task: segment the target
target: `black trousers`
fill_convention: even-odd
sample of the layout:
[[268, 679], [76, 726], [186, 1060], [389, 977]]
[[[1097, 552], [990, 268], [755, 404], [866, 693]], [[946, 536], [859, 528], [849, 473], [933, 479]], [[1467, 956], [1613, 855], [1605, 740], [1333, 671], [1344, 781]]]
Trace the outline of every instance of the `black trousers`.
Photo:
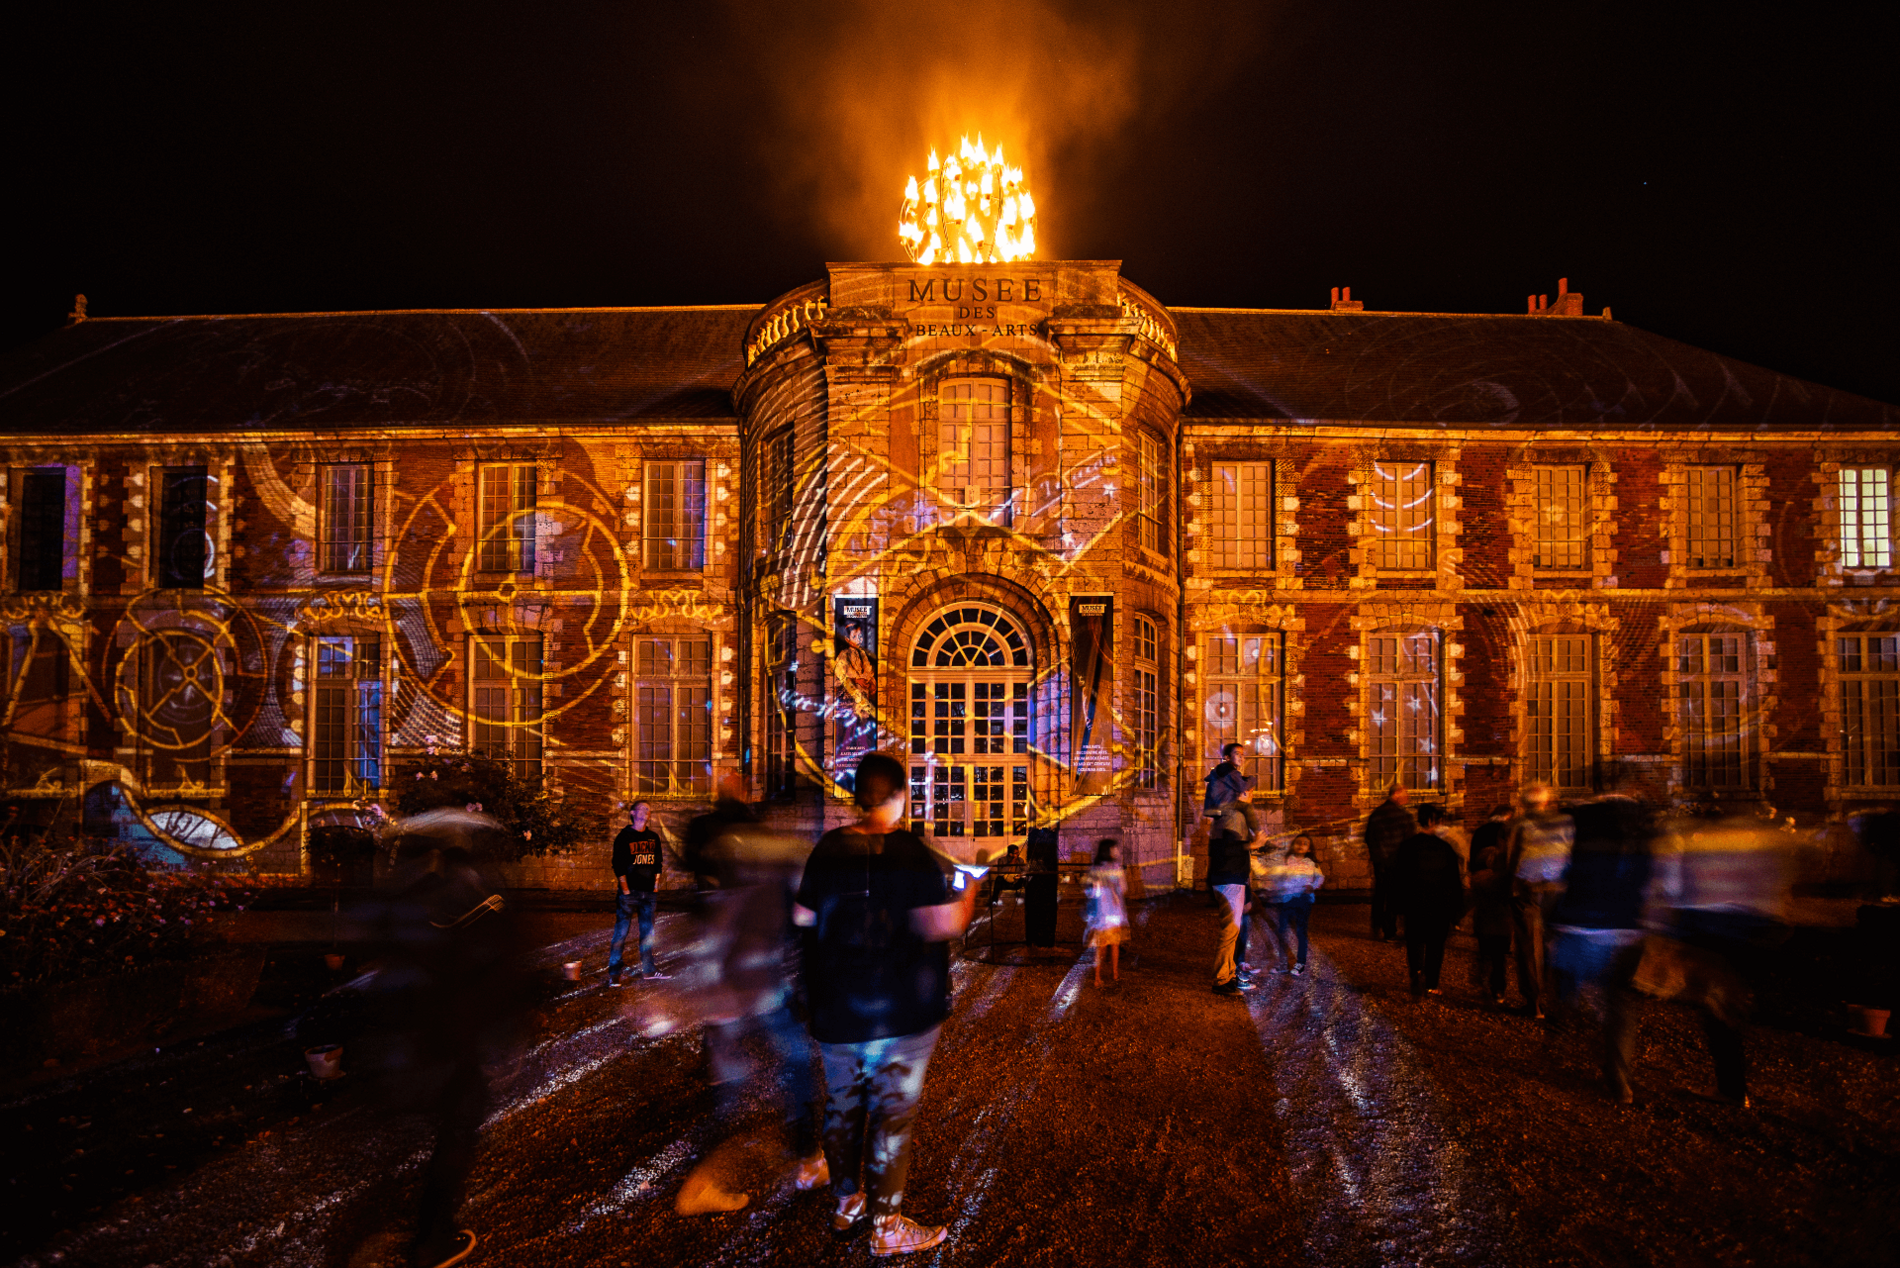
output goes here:
[[1438, 988], [1445, 946], [1455, 919], [1451, 912], [1421, 911], [1414, 909], [1405, 913], [1405, 943], [1412, 991], [1416, 993]]
[[1395, 938], [1398, 934], [1401, 911], [1393, 887], [1388, 878], [1389, 866], [1374, 859], [1373, 864], [1373, 880], [1371, 910], [1371, 933], [1376, 937]]

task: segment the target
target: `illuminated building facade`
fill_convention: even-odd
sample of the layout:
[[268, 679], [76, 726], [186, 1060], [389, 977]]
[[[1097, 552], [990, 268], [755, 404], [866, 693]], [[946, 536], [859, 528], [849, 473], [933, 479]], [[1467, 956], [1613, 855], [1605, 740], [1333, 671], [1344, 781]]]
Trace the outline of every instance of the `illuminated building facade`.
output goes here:
[[[6, 795], [41, 823], [63, 814], [298, 877], [308, 829], [387, 795], [391, 764], [430, 745], [495, 750], [602, 812], [632, 796], [684, 813], [732, 768], [788, 822], [814, 828], [846, 814], [839, 781], [870, 746], [908, 754], [916, 825], [952, 853], [988, 852], [1055, 818], [1071, 852], [1119, 835], [1149, 887], [1193, 881], [1202, 776], [1229, 739], [1245, 743], [1272, 822], [1313, 832], [1334, 885], [1362, 880], [1357, 824], [1394, 781], [1475, 815], [1534, 778], [1583, 796], [1616, 758], [1669, 798], [1767, 805], [1815, 821], [1900, 795], [1900, 619], [1891, 512], [1900, 410], [1697, 350], [1584, 312], [1579, 294], [1509, 316], [1373, 313], [1345, 296], [1319, 311], [1169, 309], [1121, 277], [1114, 261], [848, 265], [762, 308], [411, 312], [81, 321], [0, 363], [0, 449], [5, 451]], [[593, 879], [605, 850], [543, 869], [548, 884]]]

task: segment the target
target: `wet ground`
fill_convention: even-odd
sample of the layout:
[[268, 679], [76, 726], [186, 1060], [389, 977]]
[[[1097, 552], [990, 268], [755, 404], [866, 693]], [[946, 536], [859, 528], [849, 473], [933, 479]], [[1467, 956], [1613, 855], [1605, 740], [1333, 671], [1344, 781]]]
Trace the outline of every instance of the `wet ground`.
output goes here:
[[[1744, 1112], [1698, 1096], [1713, 1081], [1693, 1015], [1667, 1004], [1648, 1008], [1634, 1108], [1601, 1097], [1588, 1020], [1549, 1027], [1483, 1006], [1468, 985], [1469, 939], [1454, 940], [1443, 997], [1415, 1003], [1404, 989], [1403, 950], [1368, 940], [1363, 905], [1319, 908], [1312, 971], [1303, 979], [1271, 975], [1241, 1001], [1208, 991], [1215, 920], [1203, 896], [1177, 895], [1138, 906], [1136, 938], [1119, 986], [1097, 990], [1073, 946], [1036, 960], [1006, 946], [956, 967], [957, 1005], [930, 1068], [905, 1210], [922, 1221], [951, 1224], [952, 1240], [915, 1261], [932, 1264], [1890, 1264], [1900, 1257], [1900, 1061], [1799, 1026], [1798, 1006], [1750, 1032], [1755, 1108]], [[349, 1079], [315, 1085], [279, 1019], [251, 1024], [12, 1092], [0, 1106], [6, 1193], [0, 1259], [27, 1265], [371, 1265], [400, 1239], [427, 1146], [418, 1122], [382, 1119]], [[586, 916], [546, 924], [542, 1026], [522, 1058], [503, 1072], [463, 1217], [481, 1235], [475, 1265], [699, 1265], [867, 1261], [865, 1245], [833, 1246], [823, 1197], [772, 1185], [762, 1165], [749, 1170], [753, 1201], [736, 1214], [679, 1218], [671, 1205], [682, 1178], [714, 1142], [697, 1038], [640, 1039], [624, 1005], [641, 991], [602, 989], [606, 930]], [[321, 989], [320, 949], [301, 946], [266, 979], [289, 999]], [[558, 964], [581, 956], [591, 975], [576, 985], [559, 981]]]

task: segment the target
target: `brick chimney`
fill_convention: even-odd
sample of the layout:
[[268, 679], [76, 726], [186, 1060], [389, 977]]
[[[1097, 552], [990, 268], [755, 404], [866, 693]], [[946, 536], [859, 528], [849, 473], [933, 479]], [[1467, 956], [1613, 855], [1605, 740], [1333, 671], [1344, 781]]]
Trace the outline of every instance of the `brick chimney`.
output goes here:
[[1331, 311], [1363, 311], [1363, 303], [1352, 299], [1350, 287], [1334, 287], [1331, 291]]
[[1578, 317], [1583, 315], [1583, 296], [1581, 292], [1569, 291], [1567, 278], [1560, 278], [1555, 305], [1551, 304], [1549, 295], [1534, 295], [1527, 298], [1527, 311], [1530, 315], [1547, 316], [1567, 316]]

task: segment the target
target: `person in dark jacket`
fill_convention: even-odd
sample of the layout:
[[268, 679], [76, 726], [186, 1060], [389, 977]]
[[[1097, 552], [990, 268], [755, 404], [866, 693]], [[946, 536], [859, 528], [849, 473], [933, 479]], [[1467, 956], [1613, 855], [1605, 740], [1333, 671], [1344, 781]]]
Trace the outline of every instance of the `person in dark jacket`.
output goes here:
[[1553, 915], [1552, 968], [1560, 1001], [1569, 1001], [1589, 982], [1602, 982], [1607, 1009], [1603, 1037], [1603, 1068], [1612, 1098], [1627, 1102], [1633, 1100], [1630, 1070], [1634, 1058], [1635, 1011], [1640, 999], [1632, 983], [1642, 955], [1644, 904], [1654, 870], [1655, 819], [1647, 805], [1616, 790], [1620, 777], [1612, 772], [1604, 778], [1612, 790], [1595, 801], [1572, 808], [1575, 834], [1566, 887]]
[[652, 949], [657, 880], [663, 868], [661, 843], [658, 834], [647, 827], [650, 812], [647, 802], [637, 800], [628, 808], [629, 822], [616, 836], [612, 845], [612, 866], [617, 886], [615, 922], [608, 963], [608, 982], [611, 987], [619, 987], [624, 945], [632, 923], [638, 918], [640, 966], [638, 976], [657, 981], [667, 976], [658, 972]]
[[1445, 942], [1463, 910], [1464, 888], [1462, 861], [1451, 843], [1430, 829], [1444, 817], [1443, 808], [1435, 804], [1421, 807], [1418, 817], [1421, 829], [1400, 844], [1387, 871], [1393, 900], [1404, 918], [1407, 961], [1412, 995], [1440, 995], [1439, 982]]
[[1214, 992], [1230, 996], [1251, 988], [1252, 982], [1238, 970], [1237, 950], [1245, 927], [1245, 916], [1254, 847], [1259, 844], [1262, 836], [1259, 814], [1251, 807], [1251, 779], [1229, 805], [1210, 836], [1208, 882], [1209, 890], [1221, 899], [1217, 907], [1221, 920], [1214, 971]]
[[1203, 807], [1203, 817], [1217, 819], [1241, 794], [1252, 786], [1253, 780], [1241, 771], [1238, 763], [1245, 750], [1245, 745], [1238, 742], [1230, 742], [1222, 746], [1222, 761], [1203, 779], [1206, 786]]
[[1512, 878], [1507, 866], [1509, 828], [1514, 809], [1508, 805], [1495, 806], [1488, 819], [1472, 837], [1469, 866], [1473, 929], [1477, 945], [1473, 982], [1493, 1005], [1503, 1005], [1512, 934]]
[[1408, 806], [1410, 792], [1402, 785], [1394, 784], [1389, 791], [1387, 799], [1371, 813], [1363, 831], [1373, 875], [1371, 918], [1371, 936], [1391, 941], [1397, 938], [1400, 913], [1392, 898], [1393, 891], [1385, 879], [1387, 871], [1401, 843], [1417, 832], [1418, 826]]

